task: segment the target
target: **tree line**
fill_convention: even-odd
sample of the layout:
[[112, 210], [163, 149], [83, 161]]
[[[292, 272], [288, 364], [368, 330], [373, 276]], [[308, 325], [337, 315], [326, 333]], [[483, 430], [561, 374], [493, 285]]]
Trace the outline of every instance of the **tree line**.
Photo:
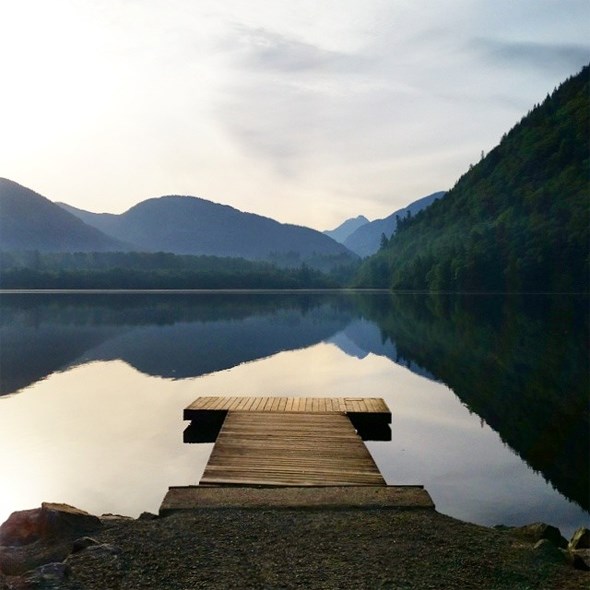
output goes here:
[[175, 255], [170, 253], [110, 252], [48, 253], [36, 251], [20, 251], [16, 252], [0, 252], [0, 288], [7, 289], [272, 289], [333, 288], [339, 286], [335, 279], [302, 263], [298, 268], [281, 269], [269, 263], [248, 261], [244, 259], [207, 256]]

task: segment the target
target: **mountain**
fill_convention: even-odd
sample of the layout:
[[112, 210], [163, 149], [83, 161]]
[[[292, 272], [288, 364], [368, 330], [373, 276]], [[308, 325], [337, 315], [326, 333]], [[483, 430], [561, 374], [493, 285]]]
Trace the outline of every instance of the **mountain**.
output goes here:
[[336, 256], [352, 259], [354, 255], [343, 246], [320, 232], [304, 227], [281, 223], [266, 217], [240, 211], [232, 207], [215, 203], [201, 198], [186, 196], [164, 196], [143, 201], [120, 215], [92, 213], [61, 204], [66, 210], [116, 239], [132, 242], [136, 249], [147, 251], [164, 251], [179, 254], [207, 255], [241, 257], [254, 260], [270, 259], [274, 256], [294, 256], [304, 260], [315, 255]]
[[336, 228], [332, 230], [325, 230], [323, 233], [340, 243], [344, 243], [347, 237], [350, 235], [360, 227], [370, 222], [364, 215], [360, 215], [355, 218], [348, 219]]
[[383, 234], [389, 239], [392, 234], [395, 233], [397, 226], [397, 218], [403, 219], [410, 215], [412, 216], [430, 205], [436, 200], [441, 198], [446, 192], [440, 191], [419, 199], [413, 202], [406, 207], [396, 211], [386, 218], [375, 220], [361, 226], [349, 235], [343, 242], [346, 247], [357, 254], [362, 257], [370, 256], [378, 251], [381, 245], [381, 238]]
[[350, 322], [344, 329], [329, 340], [350, 356], [362, 359], [371, 354], [387, 358], [393, 362], [406, 368], [418, 375], [434, 381], [438, 380], [434, 375], [409, 358], [406, 358], [400, 354], [394, 340], [386, 338], [379, 324], [362, 317]]
[[87, 224], [94, 227], [107, 234], [111, 234], [116, 226], [120, 216], [116, 214], [106, 213], [95, 213], [80, 209], [62, 202], [57, 202], [56, 204], [63, 209], [67, 211]]
[[590, 156], [588, 141], [590, 134], [590, 110], [588, 106], [590, 66], [585, 66], [580, 73], [568, 79], [539, 105], [535, 107], [515, 126], [487, 156], [465, 173], [445, 196], [411, 219], [402, 223], [386, 248], [363, 264], [356, 282], [358, 286], [439, 291], [515, 291], [590, 292], [590, 184], [589, 180]]
[[8, 179], [0, 178], [0, 250], [78, 251], [102, 251], [127, 249], [123, 243], [104, 234], [94, 227], [88, 225], [43, 196]]

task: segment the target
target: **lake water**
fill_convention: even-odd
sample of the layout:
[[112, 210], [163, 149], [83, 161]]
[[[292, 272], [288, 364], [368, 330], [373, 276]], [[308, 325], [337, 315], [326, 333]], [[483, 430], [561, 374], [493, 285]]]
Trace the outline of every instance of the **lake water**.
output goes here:
[[13, 511], [38, 506], [43, 501], [66, 502], [98, 515], [107, 512], [137, 516], [143, 511], [156, 512], [169, 486], [197, 484], [213, 445], [183, 443], [182, 409], [200, 395], [365, 396], [384, 398], [392, 413], [391, 441], [366, 443], [388, 484], [424, 484], [440, 512], [483, 525], [547, 522], [559, 527], [567, 537], [577, 526], [589, 526], [588, 299], [573, 296], [510, 298], [498, 296], [440, 297], [378, 293], [264, 293], [22, 294], [4, 293], [0, 295], [0, 522]]

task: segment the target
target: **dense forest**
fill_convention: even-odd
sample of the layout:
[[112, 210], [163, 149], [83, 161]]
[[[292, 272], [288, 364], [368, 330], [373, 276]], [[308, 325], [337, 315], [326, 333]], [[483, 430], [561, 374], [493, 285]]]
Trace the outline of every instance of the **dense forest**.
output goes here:
[[396, 234], [389, 240], [384, 240], [380, 251], [365, 262], [356, 280], [356, 286], [389, 288], [401, 290], [460, 291], [515, 291], [588, 292], [590, 284], [589, 269], [590, 220], [589, 161], [589, 88], [590, 66], [586, 66], [579, 74], [567, 80], [505, 135], [499, 145], [461, 177], [446, 196], [412, 218], [401, 220]]
[[0, 288], [7, 289], [261, 289], [335, 288], [341, 284], [336, 274], [327, 275], [304, 264], [292, 269], [280, 269], [269, 263], [249, 261], [244, 259], [207, 256], [177, 255], [169, 253], [111, 252], [45, 253], [36, 251], [20, 252], [0, 252]]

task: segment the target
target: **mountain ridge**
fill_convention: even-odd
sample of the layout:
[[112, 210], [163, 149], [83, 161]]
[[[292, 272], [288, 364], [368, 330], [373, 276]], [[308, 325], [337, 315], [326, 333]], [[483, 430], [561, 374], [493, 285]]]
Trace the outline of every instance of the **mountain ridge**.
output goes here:
[[96, 228], [87, 224], [69, 212], [62, 209], [45, 197], [26, 187], [6, 178], [0, 178], [0, 249], [5, 250], [78, 251], [96, 251], [125, 250], [129, 248], [125, 242], [111, 238]]
[[270, 261], [280, 266], [299, 266], [304, 263], [320, 268], [329, 269], [338, 264], [351, 264], [358, 257], [341, 244], [318, 231], [306, 227], [280, 223], [270, 218], [241, 211], [231, 206], [215, 203], [199, 197], [172, 195], [148, 199], [135, 205], [122, 214], [94, 213], [60, 202], [54, 202], [34, 191], [9, 179], [0, 179], [0, 251], [25, 252], [169, 252], [173, 254], [241, 258], [254, 261]]
[[381, 245], [381, 238], [383, 234], [389, 239], [395, 232], [397, 228], [397, 217], [402, 219], [409, 215], [414, 215], [431, 205], [434, 201], [443, 197], [446, 191], [438, 191], [429, 195], [420, 198], [412, 202], [405, 207], [397, 210], [388, 216], [384, 218], [371, 221], [359, 227], [346, 238], [343, 243], [346, 247], [357, 254], [362, 257], [370, 256], [378, 251]]
[[358, 215], [357, 217], [348, 219], [332, 230], [325, 230], [322, 232], [343, 245], [346, 238], [363, 225], [370, 222], [364, 215]]
[[179, 254], [207, 255], [241, 257], [254, 260], [268, 259], [272, 254], [285, 255], [295, 252], [303, 259], [314, 255], [343, 256], [353, 259], [355, 255], [342, 245], [318, 231], [302, 226], [281, 223], [268, 217], [241, 211], [231, 206], [216, 203], [199, 197], [178, 195], [168, 195], [147, 199], [135, 205], [122, 214], [96, 214], [63, 204], [59, 205], [81, 219], [117, 239], [125, 238], [144, 251], [164, 251]]

